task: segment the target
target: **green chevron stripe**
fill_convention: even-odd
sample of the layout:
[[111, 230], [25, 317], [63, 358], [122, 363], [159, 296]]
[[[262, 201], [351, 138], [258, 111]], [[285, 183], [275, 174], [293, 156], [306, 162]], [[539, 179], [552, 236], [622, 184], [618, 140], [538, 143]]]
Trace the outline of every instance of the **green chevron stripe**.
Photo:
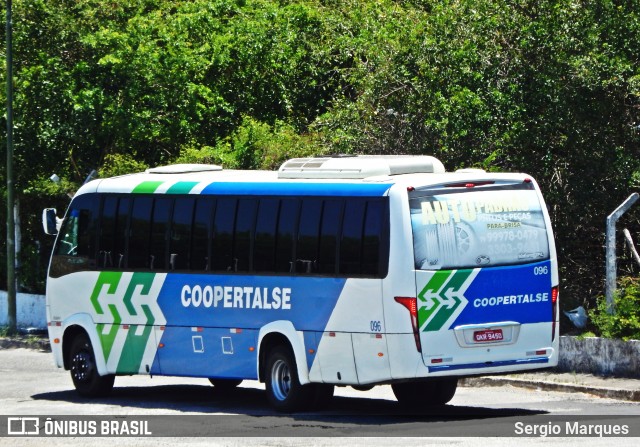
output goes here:
[[167, 194], [188, 194], [199, 182], [193, 182], [181, 181], [173, 185], [167, 190]]
[[99, 276], [91, 296], [90, 301], [95, 309], [96, 313], [100, 315], [104, 313], [103, 309], [98, 300], [101, 291], [104, 285], [109, 285], [107, 292], [109, 294], [115, 294], [118, 285], [122, 276], [122, 272], [101, 272]]
[[438, 312], [432, 320], [425, 329], [425, 331], [437, 331], [441, 329], [455, 311], [462, 301], [454, 298], [455, 304], [452, 308], [448, 309], [443, 304], [440, 308]]
[[446, 286], [447, 289], [452, 288], [456, 292], [460, 290], [462, 286], [469, 277], [472, 274], [473, 270], [457, 270]]
[[159, 181], [144, 181], [138, 185], [133, 189], [132, 193], [154, 193], [160, 185], [165, 182]]
[[104, 353], [105, 360], [108, 360], [110, 354], [117, 334], [120, 327], [121, 319], [119, 314], [115, 305], [111, 304], [110, 303], [109, 308], [113, 317], [113, 323], [112, 323], [108, 333], [104, 335], [103, 331], [106, 324], [101, 323], [96, 326], [98, 334], [100, 338], [101, 343]]
[[138, 325], [131, 325], [128, 332], [121, 357], [116, 370], [117, 373], [139, 373], [142, 360], [155, 320], [149, 306], [143, 304], [141, 307], [147, 318], [147, 323], [144, 327], [143, 331], [141, 335], [136, 335]]
[[[418, 309], [419, 327], [426, 323], [423, 331], [427, 332], [438, 331], [445, 325], [463, 302], [458, 296], [447, 297], [446, 293], [454, 294], [460, 290], [469, 277], [473, 272], [473, 270], [458, 270], [456, 271], [440, 271], [435, 274], [423, 289], [419, 295], [421, 301], [426, 302], [430, 300], [435, 304], [428, 310], [426, 306]], [[445, 303], [449, 302], [449, 298], [454, 301], [453, 307], [448, 308]], [[427, 293], [433, 294], [437, 293], [438, 296], [425, 297]]]
[[424, 296], [427, 292], [431, 292], [435, 293], [439, 290], [449, 277], [452, 271], [437, 271], [419, 294], [419, 298], [423, 301], [426, 301], [426, 298]]
[[[428, 299], [424, 296], [428, 293], [437, 293], [449, 277], [451, 273], [450, 271], [437, 271], [418, 295], [419, 300], [426, 303]], [[418, 312], [418, 323], [420, 328], [440, 307], [440, 302], [436, 297], [433, 300], [435, 304], [429, 309], [426, 307], [419, 307]]]
[[134, 273], [128, 286], [124, 297], [123, 302], [126, 308], [130, 315], [138, 315], [132, 303], [133, 294], [137, 286], [142, 285], [142, 289], [140, 292], [141, 294], [148, 295], [150, 291], [153, 281], [155, 277], [155, 273], [149, 273], [146, 272], [142, 273]]

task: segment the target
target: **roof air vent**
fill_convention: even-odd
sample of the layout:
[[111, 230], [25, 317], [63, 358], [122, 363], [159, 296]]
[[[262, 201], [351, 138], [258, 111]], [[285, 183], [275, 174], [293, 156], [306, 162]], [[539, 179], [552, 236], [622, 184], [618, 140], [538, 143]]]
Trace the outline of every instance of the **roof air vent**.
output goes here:
[[444, 173], [445, 169], [441, 162], [435, 158], [430, 156], [373, 156], [341, 157], [295, 158], [287, 161], [279, 168], [278, 177], [284, 179], [360, 179], [375, 176], [385, 176], [418, 173]]

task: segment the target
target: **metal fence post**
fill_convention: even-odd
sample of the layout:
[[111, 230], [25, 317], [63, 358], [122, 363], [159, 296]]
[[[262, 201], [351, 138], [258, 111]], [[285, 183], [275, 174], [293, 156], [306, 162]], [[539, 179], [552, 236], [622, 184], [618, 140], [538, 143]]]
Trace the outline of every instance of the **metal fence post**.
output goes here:
[[640, 197], [638, 193], [633, 193], [617, 208], [607, 217], [606, 228], [606, 291], [607, 311], [610, 315], [614, 313], [614, 294], [616, 289], [617, 275], [616, 240], [616, 224], [619, 219]]

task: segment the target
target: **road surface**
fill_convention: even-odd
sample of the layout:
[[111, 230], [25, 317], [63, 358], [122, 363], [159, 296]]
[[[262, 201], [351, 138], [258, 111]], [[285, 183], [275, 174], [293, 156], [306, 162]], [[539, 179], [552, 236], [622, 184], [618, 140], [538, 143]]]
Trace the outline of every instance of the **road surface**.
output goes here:
[[[326, 409], [290, 415], [278, 414], [267, 405], [263, 384], [249, 380], [231, 393], [217, 392], [206, 379], [136, 376], [118, 377], [112, 395], [102, 399], [84, 399], [75, 394], [68, 372], [54, 367], [51, 354], [27, 349], [0, 349], [0, 412], [4, 417], [37, 416], [41, 419], [90, 419], [102, 416], [126, 421], [149, 420], [155, 436], [135, 438], [135, 444], [157, 446], [183, 444], [244, 446], [334, 445], [367, 446], [390, 445], [487, 445], [487, 436], [497, 436], [489, 443], [493, 447], [513, 445], [514, 440], [505, 436], [518, 436], [517, 445], [543, 442], [547, 445], [584, 446], [580, 438], [540, 437], [541, 431], [530, 434], [526, 430], [551, 430], [568, 422], [581, 424], [631, 425], [632, 434], [640, 430], [640, 404], [599, 398], [583, 394], [529, 390], [511, 387], [468, 388], [461, 386], [449, 405], [440, 408], [408, 413], [399, 407], [389, 386], [380, 386], [366, 392], [356, 391], [349, 387], [337, 388], [334, 399]], [[78, 445], [131, 445], [132, 438], [31, 438], [25, 437], [0, 438], [2, 445]], [[589, 437], [589, 445], [634, 446], [639, 439]]]

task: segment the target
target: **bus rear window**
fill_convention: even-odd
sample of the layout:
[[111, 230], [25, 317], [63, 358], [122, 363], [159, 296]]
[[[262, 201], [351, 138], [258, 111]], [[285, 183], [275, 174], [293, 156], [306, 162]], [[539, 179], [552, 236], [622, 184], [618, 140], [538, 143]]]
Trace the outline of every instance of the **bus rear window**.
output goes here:
[[434, 191], [416, 191], [410, 194], [410, 207], [414, 250], [415, 268], [421, 270], [469, 268], [530, 263], [549, 259], [548, 237], [540, 202], [534, 189], [511, 188], [504, 187], [460, 192]]

